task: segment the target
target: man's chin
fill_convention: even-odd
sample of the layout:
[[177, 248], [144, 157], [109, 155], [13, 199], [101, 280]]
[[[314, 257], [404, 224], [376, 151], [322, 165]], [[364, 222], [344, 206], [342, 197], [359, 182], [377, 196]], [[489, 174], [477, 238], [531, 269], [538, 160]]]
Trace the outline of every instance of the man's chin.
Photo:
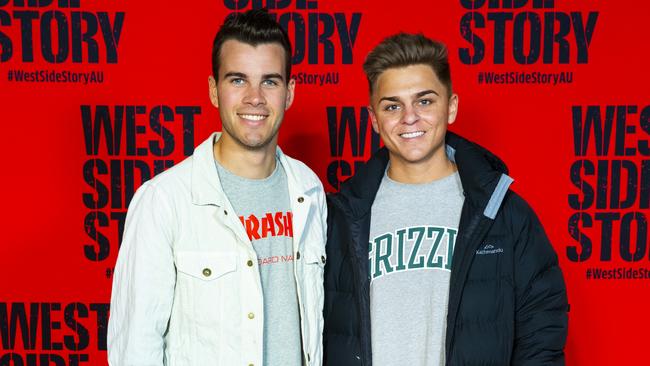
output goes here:
[[393, 159], [399, 159], [402, 163], [407, 164], [411, 164], [415, 165], [429, 162], [429, 161], [433, 160], [433, 153], [426, 151], [403, 151], [399, 152], [394, 152], [390, 154]]
[[248, 150], [254, 151], [266, 149], [273, 141], [273, 137], [261, 138], [263, 137], [257, 137], [253, 138], [248, 138], [236, 139], [240, 146], [244, 147]]
[[268, 146], [276, 141], [277, 131], [269, 133], [269, 131], [255, 131], [247, 130], [231, 131], [228, 129], [224, 129], [223, 133], [228, 135], [230, 139], [236, 143], [239, 146], [247, 150], [254, 151], [266, 149]]

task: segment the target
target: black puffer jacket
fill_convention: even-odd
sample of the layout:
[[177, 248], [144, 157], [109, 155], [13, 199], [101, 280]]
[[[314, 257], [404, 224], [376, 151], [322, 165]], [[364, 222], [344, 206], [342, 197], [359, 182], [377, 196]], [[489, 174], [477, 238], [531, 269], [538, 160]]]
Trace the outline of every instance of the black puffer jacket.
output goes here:
[[[508, 189], [511, 180], [506, 174], [508, 169], [498, 158], [479, 146], [448, 131], [446, 140], [448, 156], [457, 164], [465, 195], [452, 265], [446, 335], [446, 366], [564, 365], [563, 351], [567, 332], [567, 300], [564, 282], [557, 258], [535, 214], [523, 199]], [[371, 365], [368, 248], [371, 207], [388, 162], [388, 152], [383, 148], [348, 181], [343, 184], [340, 193], [329, 197], [327, 264], [325, 271], [325, 307], [324, 356], [326, 366]]]

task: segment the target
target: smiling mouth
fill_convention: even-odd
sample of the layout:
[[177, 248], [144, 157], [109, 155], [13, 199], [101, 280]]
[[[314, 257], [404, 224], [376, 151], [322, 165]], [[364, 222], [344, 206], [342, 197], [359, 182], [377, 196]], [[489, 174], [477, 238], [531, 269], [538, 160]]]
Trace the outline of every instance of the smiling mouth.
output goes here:
[[260, 114], [238, 114], [239, 117], [247, 120], [256, 121], [260, 121], [268, 117], [268, 115]]
[[411, 132], [399, 134], [399, 136], [406, 139], [410, 139], [419, 137], [424, 135], [426, 133], [423, 131], [413, 131], [415, 132]]

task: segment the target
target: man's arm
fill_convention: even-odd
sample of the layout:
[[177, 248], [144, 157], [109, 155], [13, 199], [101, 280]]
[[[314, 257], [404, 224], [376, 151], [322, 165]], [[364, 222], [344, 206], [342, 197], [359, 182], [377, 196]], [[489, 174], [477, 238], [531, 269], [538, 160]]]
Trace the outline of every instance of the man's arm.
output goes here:
[[512, 365], [564, 365], [564, 350], [568, 326], [568, 305], [565, 284], [556, 254], [548, 239], [538, 218], [529, 206], [522, 199], [517, 205], [522, 215], [512, 220], [523, 221], [515, 249], [514, 267], [516, 288], [516, 308], [515, 341], [512, 360]]
[[114, 273], [108, 334], [108, 354], [109, 364], [113, 366], [127, 366], [131, 365], [146, 366], [163, 365], [164, 343], [163, 336], [167, 328], [173, 300], [175, 280], [176, 277], [171, 244], [173, 239], [173, 212], [169, 202], [161, 192], [151, 185], [145, 184], [136, 193], [130, 205], [127, 216], [122, 243]]

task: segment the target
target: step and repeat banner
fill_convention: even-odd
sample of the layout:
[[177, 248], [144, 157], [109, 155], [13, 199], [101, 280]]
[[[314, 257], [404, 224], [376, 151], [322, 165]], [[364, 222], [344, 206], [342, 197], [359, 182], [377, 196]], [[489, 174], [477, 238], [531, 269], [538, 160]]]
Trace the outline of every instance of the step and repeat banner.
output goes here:
[[106, 338], [112, 275], [129, 202], [140, 184], [192, 154], [194, 146], [220, 127], [218, 112], [207, 99], [212, 39], [223, 18], [232, 11], [267, 7], [288, 30], [295, 48], [293, 56], [296, 98], [281, 128], [280, 143], [285, 152], [306, 162], [320, 177], [327, 191], [334, 192], [381, 144], [369, 123], [367, 85], [361, 66], [368, 51], [383, 38], [399, 31], [419, 32], [448, 44], [455, 92], [460, 96], [459, 115], [451, 129], [487, 147], [506, 161], [515, 180], [513, 189], [525, 196], [541, 218], [557, 252], [565, 276], [571, 308], [567, 356], [567, 365], [644, 365], [650, 327], [650, 249], [648, 245], [648, 220], [650, 216], [650, 48], [647, 15], [650, 8], [645, 1], [529, 0], [209, 0], [190, 2], [163, 0], [155, 2], [67, 0], [0, 0], [0, 120], [2, 235], [0, 250], [0, 366], [106, 365]]

